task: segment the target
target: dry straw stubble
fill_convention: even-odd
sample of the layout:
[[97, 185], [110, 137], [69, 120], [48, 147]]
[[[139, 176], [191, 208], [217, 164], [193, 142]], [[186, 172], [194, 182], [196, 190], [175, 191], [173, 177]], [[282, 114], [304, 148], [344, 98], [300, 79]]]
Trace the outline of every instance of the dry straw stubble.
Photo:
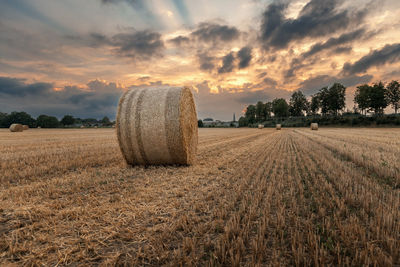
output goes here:
[[129, 165], [176, 164], [190, 165], [194, 163], [197, 148], [198, 132], [196, 111], [192, 93], [189, 88], [183, 87], [149, 87], [145, 88], [134, 89], [126, 91], [120, 100], [118, 108], [116, 125], [118, 140], [122, 154]]
[[10, 131], [13, 132], [21, 132], [25, 129], [24, 128], [22, 124], [11, 124], [11, 126], [9, 128]]

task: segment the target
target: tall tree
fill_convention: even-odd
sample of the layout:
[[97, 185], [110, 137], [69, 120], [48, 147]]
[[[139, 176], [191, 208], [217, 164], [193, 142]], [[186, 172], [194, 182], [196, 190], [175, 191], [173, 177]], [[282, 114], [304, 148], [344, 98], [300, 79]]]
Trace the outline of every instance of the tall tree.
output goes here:
[[69, 115], [65, 115], [60, 122], [65, 126], [72, 125], [75, 123], [75, 120], [73, 116]]
[[360, 112], [365, 114], [368, 110], [370, 106], [370, 96], [372, 88], [367, 84], [362, 84], [364, 85], [357, 86], [357, 90], [356, 90], [354, 98], [354, 102], [358, 107], [358, 108], [362, 111]]
[[3, 123], [5, 127], [9, 127], [11, 124], [16, 123], [24, 124], [29, 126], [30, 127], [34, 127], [36, 126], [36, 122], [35, 119], [32, 118], [31, 115], [25, 112], [12, 112], [12, 113], [8, 115], [3, 119]]
[[319, 101], [319, 105], [321, 109], [322, 114], [326, 115], [329, 111], [329, 92], [328, 87], [324, 87], [320, 89], [318, 93]]
[[346, 87], [339, 83], [334, 83], [328, 90], [328, 110], [334, 114], [337, 115], [339, 111], [342, 111], [345, 107], [345, 95]]
[[270, 118], [271, 117], [272, 109], [272, 102], [266, 102], [264, 105], [265, 112], [265, 116], [266, 118]]
[[59, 126], [59, 122], [57, 118], [52, 116], [42, 115], [40, 115], [37, 119], [37, 125], [43, 128], [56, 128]]
[[272, 104], [272, 108], [273, 112], [276, 117], [287, 117], [289, 114], [289, 106], [285, 99], [281, 98], [273, 100]]
[[313, 115], [315, 115], [317, 113], [320, 108], [320, 100], [318, 92], [317, 94], [312, 95], [311, 99], [310, 110]]
[[376, 83], [372, 86], [372, 90], [370, 92], [370, 105], [369, 105], [372, 110], [374, 110], [375, 114], [383, 114], [384, 109], [387, 107], [388, 103], [386, 97], [386, 89], [383, 83], [379, 82], [380, 83]]
[[305, 114], [302, 112], [307, 112], [308, 108], [308, 102], [304, 94], [300, 91], [297, 91], [292, 94], [292, 95], [289, 102], [289, 111], [292, 116], [302, 116]]
[[260, 101], [258, 101], [256, 105], [256, 120], [257, 122], [261, 122], [265, 121], [265, 108], [264, 104]]
[[245, 115], [246, 118], [249, 124], [250, 122], [251, 124], [256, 122], [256, 107], [253, 105], [249, 105], [246, 110]]
[[395, 114], [397, 114], [397, 110], [399, 109], [400, 105], [400, 83], [397, 81], [393, 80], [393, 81], [389, 83], [386, 87], [386, 95], [388, 104], [390, 104], [393, 108], [395, 110]]

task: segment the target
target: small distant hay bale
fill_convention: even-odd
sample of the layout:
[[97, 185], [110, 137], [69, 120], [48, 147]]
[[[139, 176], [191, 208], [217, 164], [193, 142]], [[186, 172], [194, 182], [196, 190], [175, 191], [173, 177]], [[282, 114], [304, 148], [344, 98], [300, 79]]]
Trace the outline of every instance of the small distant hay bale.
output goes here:
[[118, 140], [121, 151], [126, 161], [130, 165], [174, 164], [190, 165], [194, 163], [197, 149], [198, 135], [198, 128], [197, 115], [192, 93], [189, 88], [183, 87], [148, 87], [146, 88], [132, 89], [125, 92], [119, 101], [116, 124]]
[[23, 130], [24, 129], [22, 124], [11, 124], [11, 126], [9, 128], [10, 131], [13, 132], [22, 132]]
[[311, 130], [318, 130], [318, 123], [311, 123]]
[[42, 126], [37, 126], [38, 129], [42, 128], [40, 127]]
[[98, 126], [94, 126], [94, 128], [98, 128]]
[[26, 131], [24, 130], [29, 130], [29, 126], [27, 125], [23, 125], [23, 130]]
[[282, 127], [281, 124], [276, 124], [276, 130], [281, 130]]
[[83, 125], [81, 125], [80, 128], [85, 128], [85, 126]]
[[258, 125], [258, 129], [263, 129], [264, 127], [264, 125], [260, 124]]

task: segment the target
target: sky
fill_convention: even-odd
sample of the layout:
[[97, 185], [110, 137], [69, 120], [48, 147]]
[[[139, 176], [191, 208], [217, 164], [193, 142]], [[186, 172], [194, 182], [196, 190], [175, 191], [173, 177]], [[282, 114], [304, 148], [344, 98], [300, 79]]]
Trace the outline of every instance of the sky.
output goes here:
[[307, 96], [311, 96], [321, 88], [339, 81], [348, 87], [346, 101], [349, 109], [353, 108], [353, 95], [357, 85], [382, 81], [400, 80], [400, 0], [369, 1], [365, 0], [241, 0], [84, 0], [0, 0], [0, 112], [25, 111], [35, 116], [45, 114], [60, 117], [66, 114], [85, 118], [89, 117], [100, 118], [107, 116], [114, 120], [119, 97], [126, 89], [147, 86], [190, 86], [194, 95], [199, 119], [209, 117], [222, 120], [231, 120], [234, 112], [239, 118], [246, 106], [260, 101], [265, 102], [282, 97], [288, 100], [293, 91], [300, 90]]

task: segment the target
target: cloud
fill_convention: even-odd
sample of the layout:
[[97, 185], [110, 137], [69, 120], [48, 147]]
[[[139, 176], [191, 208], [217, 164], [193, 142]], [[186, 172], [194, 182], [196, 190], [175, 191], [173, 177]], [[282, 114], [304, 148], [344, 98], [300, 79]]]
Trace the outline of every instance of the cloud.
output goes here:
[[370, 68], [375, 66], [379, 66], [400, 61], [400, 42], [395, 44], [386, 44], [383, 48], [371, 51], [371, 52], [357, 61], [353, 63], [348, 62], [344, 64], [343, 69], [343, 73], [348, 74], [364, 73]]
[[218, 73], [220, 74], [225, 73], [232, 72], [234, 68], [234, 57], [233, 52], [231, 52], [229, 53], [223, 57], [223, 65], [218, 69]]
[[328, 75], [317, 75], [319, 76], [312, 77], [300, 83], [299, 90], [303, 91], [305, 94], [309, 95], [313, 94], [317, 92], [322, 88], [326, 86], [329, 86], [336, 82], [342, 83], [344, 86], [349, 87], [357, 85], [357, 84], [366, 83], [372, 80], [373, 76], [369, 75], [363, 75], [361, 76], [353, 75], [342, 77], [335, 77]]
[[8, 77], [0, 77], [0, 101], [1, 111], [5, 112], [9, 112], [17, 110], [23, 110], [35, 116], [42, 114], [46, 114], [61, 117], [66, 114], [71, 114], [75, 116], [100, 118], [106, 115], [114, 119], [118, 100], [122, 92], [122, 88], [115, 83], [97, 80], [93, 80], [89, 82], [83, 87], [72, 85], [65, 86], [60, 90], [54, 90], [53, 84], [47, 83], [28, 83], [23, 79], [19, 79]]
[[198, 40], [209, 43], [224, 42], [230, 42], [237, 39], [239, 37], [240, 33], [236, 27], [205, 22], [206, 23], [200, 23], [197, 29], [190, 34]]
[[169, 40], [169, 42], [170, 42], [177, 46], [180, 46], [188, 44], [190, 42], [190, 38], [189, 38], [185, 36], [180, 36], [182, 35], [178, 36]]
[[131, 57], [133, 58], [148, 59], [155, 56], [161, 56], [164, 49], [164, 44], [159, 33], [146, 30], [129, 33], [122, 33], [114, 35], [111, 39], [111, 45], [115, 47], [117, 51], [117, 53], [123, 56]]
[[211, 56], [204, 52], [205, 53], [198, 53], [197, 56], [200, 65], [200, 69], [206, 71], [212, 71], [214, 68], [215, 67], [214, 62], [215, 58]]
[[[351, 32], [345, 33], [344, 33], [338, 37], [332, 37], [330, 38], [325, 42], [318, 43], [313, 45], [307, 52], [303, 53], [301, 57], [303, 58], [307, 58], [316, 54], [324, 50], [333, 48], [338, 46], [342, 46], [353, 41], [361, 38], [365, 33], [365, 29], [359, 29]], [[346, 51], [348, 50], [343, 50], [343, 47], [341, 47], [342, 51]], [[339, 50], [340, 52], [340, 47]]]
[[252, 58], [252, 48], [247, 46], [245, 47], [244, 47], [238, 51], [237, 56], [239, 59], [239, 69], [245, 68], [248, 67]]
[[366, 11], [356, 11], [352, 12], [348, 10], [339, 11], [338, 7], [341, 2], [340, 0], [311, 0], [301, 10], [297, 18], [293, 19], [289, 18], [285, 18], [285, 12], [288, 6], [287, 4], [276, 2], [269, 5], [263, 14], [261, 28], [261, 41], [264, 49], [267, 50], [271, 48], [280, 49], [286, 48], [292, 41], [304, 39], [310, 37], [312, 38], [325, 36], [346, 29], [353, 24], [361, 21], [365, 17]]
[[6, 77], [0, 77], [0, 94], [4, 95], [13, 96], [24, 97], [30, 95], [30, 96], [35, 95], [39, 95], [50, 92], [53, 87], [53, 85], [49, 83], [36, 83], [26, 84], [25, 79], [21, 79]]

